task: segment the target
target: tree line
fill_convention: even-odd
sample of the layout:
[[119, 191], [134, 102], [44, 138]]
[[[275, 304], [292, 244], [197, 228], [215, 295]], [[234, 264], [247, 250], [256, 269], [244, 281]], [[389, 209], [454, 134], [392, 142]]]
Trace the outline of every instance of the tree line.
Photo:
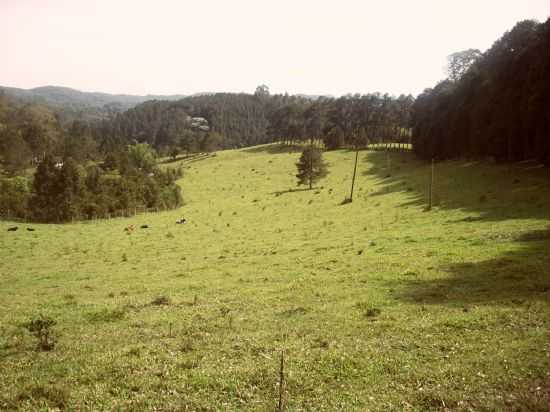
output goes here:
[[[188, 97], [176, 102], [156, 101], [147, 102], [95, 125], [94, 134], [102, 151], [108, 151], [120, 144], [125, 144], [130, 141], [146, 142], [163, 153], [207, 151], [218, 149], [237, 148], [275, 142], [291, 143], [309, 140], [320, 140], [330, 149], [357, 144], [362, 136], [365, 145], [367, 136], [375, 142], [410, 142], [411, 110], [414, 98], [410, 96], [393, 97], [386, 94], [349, 95], [338, 98], [321, 97], [314, 99], [286, 94], [270, 95], [267, 86], [259, 86], [255, 94], [242, 94], [221, 93]], [[207, 131], [192, 127], [193, 118], [204, 118], [208, 125]]]
[[70, 157], [79, 162], [104, 159], [108, 154], [123, 152], [128, 144], [147, 143], [162, 155], [176, 156], [182, 153], [208, 152], [219, 149], [244, 147], [274, 142], [295, 143], [309, 140], [323, 142], [326, 148], [333, 149], [348, 146], [364, 146], [371, 142], [409, 142], [413, 96], [392, 97], [386, 94], [349, 95], [338, 98], [320, 97], [315, 99], [285, 94], [271, 95], [267, 86], [259, 86], [254, 94], [241, 94], [224, 93], [187, 97], [177, 101], [149, 101], [123, 112], [95, 121], [76, 120], [67, 124], [63, 123], [60, 115], [47, 106], [36, 104], [23, 104], [0, 94], [0, 161], [5, 171], [14, 175], [29, 167], [37, 164], [48, 153], [60, 157]]
[[126, 152], [118, 152], [114, 163], [97, 165], [93, 163], [86, 165], [80, 164], [70, 157], [64, 158], [62, 162], [57, 161], [52, 155], [48, 154], [39, 162], [32, 180], [22, 176], [0, 180], [0, 216], [4, 218], [19, 218], [32, 221], [53, 223], [66, 222], [73, 220], [99, 218], [127, 214], [136, 210], [155, 208], [174, 208], [180, 206], [182, 202], [181, 190], [175, 181], [183, 176], [181, 169], [160, 169], [157, 165], [155, 151], [146, 144], [128, 145]]
[[546, 165], [550, 164], [550, 68], [550, 19], [542, 24], [530, 20], [518, 22], [513, 29], [507, 32], [484, 53], [472, 49], [451, 55], [449, 78], [430, 89], [425, 90], [415, 101], [412, 113], [413, 134], [412, 139], [414, 151], [422, 157], [444, 159], [462, 156], [483, 157], [489, 156], [498, 161], [518, 161], [530, 159], [537, 159]]

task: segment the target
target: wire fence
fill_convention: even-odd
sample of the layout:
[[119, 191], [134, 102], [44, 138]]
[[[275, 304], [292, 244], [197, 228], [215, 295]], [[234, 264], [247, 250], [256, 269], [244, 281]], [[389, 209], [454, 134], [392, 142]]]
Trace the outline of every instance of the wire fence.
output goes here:
[[133, 217], [146, 214], [156, 214], [172, 210], [178, 210], [173, 208], [169, 208], [162, 206], [149, 208], [143, 207], [137, 207], [119, 210], [112, 212], [107, 212], [100, 214], [95, 214], [83, 216], [74, 216], [71, 220], [55, 222], [42, 222], [24, 217], [16, 216], [9, 210], [0, 210], [0, 220], [25, 224], [47, 223], [64, 224], [87, 223], [95, 223], [99, 221]]

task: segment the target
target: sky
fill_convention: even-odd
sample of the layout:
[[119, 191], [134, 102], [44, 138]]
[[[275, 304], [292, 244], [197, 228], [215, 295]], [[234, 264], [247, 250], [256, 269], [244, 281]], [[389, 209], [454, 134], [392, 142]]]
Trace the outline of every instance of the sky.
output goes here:
[[417, 94], [445, 77], [446, 57], [454, 52], [470, 48], [484, 50], [520, 20], [535, 19], [544, 22], [550, 15], [550, 0], [330, 0], [7, 0], [0, 0], [0, 85], [24, 88], [52, 85], [66, 86], [86, 91], [134, 94], [189, 94], [201, 92], [254, 92], [257, 85], [266, 84], [272, 93], [340, 95], [351, 93], [387, 92], [391, 94]]

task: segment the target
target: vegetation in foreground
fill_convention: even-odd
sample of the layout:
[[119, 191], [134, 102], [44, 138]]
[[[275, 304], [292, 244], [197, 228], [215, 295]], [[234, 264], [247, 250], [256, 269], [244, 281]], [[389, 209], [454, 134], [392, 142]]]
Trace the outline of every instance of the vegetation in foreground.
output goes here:
[[[228, 410], [274, 410], [278, 402], [279, 354], [286, 352], [286, 410], [365, 411], [487, 410], [546, 411], [550, 401], [550, 229], [550, 194], [547, 171], [524, 164], [501, 166], [461, 161], [436, 163], [435, 208], [425, 212], [430, 166], [416, 161], [411, 153], [391, 154], [391, 163], [382, 152], [361, 152], [353, 204], [340, 205], [348, 194], [355, 153], [347, 150], [325, 153], [331, 173], [311, 191], [296, 190], [295, 166], [300, 154], [274, 145], [235, 151], [184, 163], [186, 207], [175, 211], [71, 225], [33, 225], [34, 231], [7, 232], [10, 222], [0, 223], [0, 409], [31, 411], [53, 408], [72, 410]], [[48, 324], [48, 339], [56, 345], [40, 351], [40, 334], [29, 326], [41, 319]], [[182, 215], [187, 219], [184, 225], [174, 224]], [[123, 231], [130, 224], [138, 228], [132, 232]]]

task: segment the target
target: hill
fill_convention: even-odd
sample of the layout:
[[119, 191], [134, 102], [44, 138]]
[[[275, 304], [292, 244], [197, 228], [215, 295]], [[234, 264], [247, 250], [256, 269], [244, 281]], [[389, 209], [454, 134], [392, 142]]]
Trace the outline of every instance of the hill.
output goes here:
[[178, 100], [184, 97], [184, 95], [147, 95], [143, 96], [123, 94], [112, 94], [96, 92], [85, 92], [70, 88], [55, 86], [47, 86], [29, 89], [24, 89], [0, 86], [0, 91], [4, 92], [8, 95], [26, 101], [44, 103], [53, 107], [82, 108], [92, 107], [93, 108], [101, 108], [107, 105], [113, 105], [117, 106], [122, 110], [126, 110], [146, 101], [153, 100]]
[[[550, 400], [550, 255], [548, 172], [526, 163], [504, 166], [462, 161], [449, 161], [436, 164], [436, 208], [425, 212], [429, 166], [415, 159], [411, 153], [392, 153], [389, 164], [383, 152], [361, 152], [354, 203], [341, 205], [348, 192], [355, 153], [343, 150], [326, 153], [330, 174], [314, 191], [295, 190], [295, 164], [300, 154], [274, 144], [185, 160], [182, 184], [186, 204], [181, 210], [85, 223], [62, 225], [32, 225], [35, 231], [6, 232], [11, 223], [0, 222], [0, 350], [2, 385], [0, 409], [35, 410], [49, 406], [72, 409], [123, 410], [275, 410], [280, 350], [286, 350], [287, 410], [348, 411], [545, 410]], [[42, 313], [56, 320], [58, 342], [52, 352], [35, 352], [35, 339], [20, 326]], [[129, 235], [124, 230], [130, 223], [139, 228]], [[174, 224], [182, 215], [188, 220], [183, 226]]]
[[96, 92], [85, 92], [70, 88], [55, 86], [47, 86], [29, 89], [23, 89], [10, 87], [0, 86], [0, 92], [24, 102], [45, 104], [55, 109], [62, 109], [72, 111], [90, 111], [90, 116], [85, 117], [85, 119], [97, 117], [101, 117], [111, 112], [121, 112], [132, 108], [141, 103], [151, 100], [165, 100], [174, 101], [186, 97], [183, 95], [148, 95], [144, 96], [121, 94], [112, 94]]

